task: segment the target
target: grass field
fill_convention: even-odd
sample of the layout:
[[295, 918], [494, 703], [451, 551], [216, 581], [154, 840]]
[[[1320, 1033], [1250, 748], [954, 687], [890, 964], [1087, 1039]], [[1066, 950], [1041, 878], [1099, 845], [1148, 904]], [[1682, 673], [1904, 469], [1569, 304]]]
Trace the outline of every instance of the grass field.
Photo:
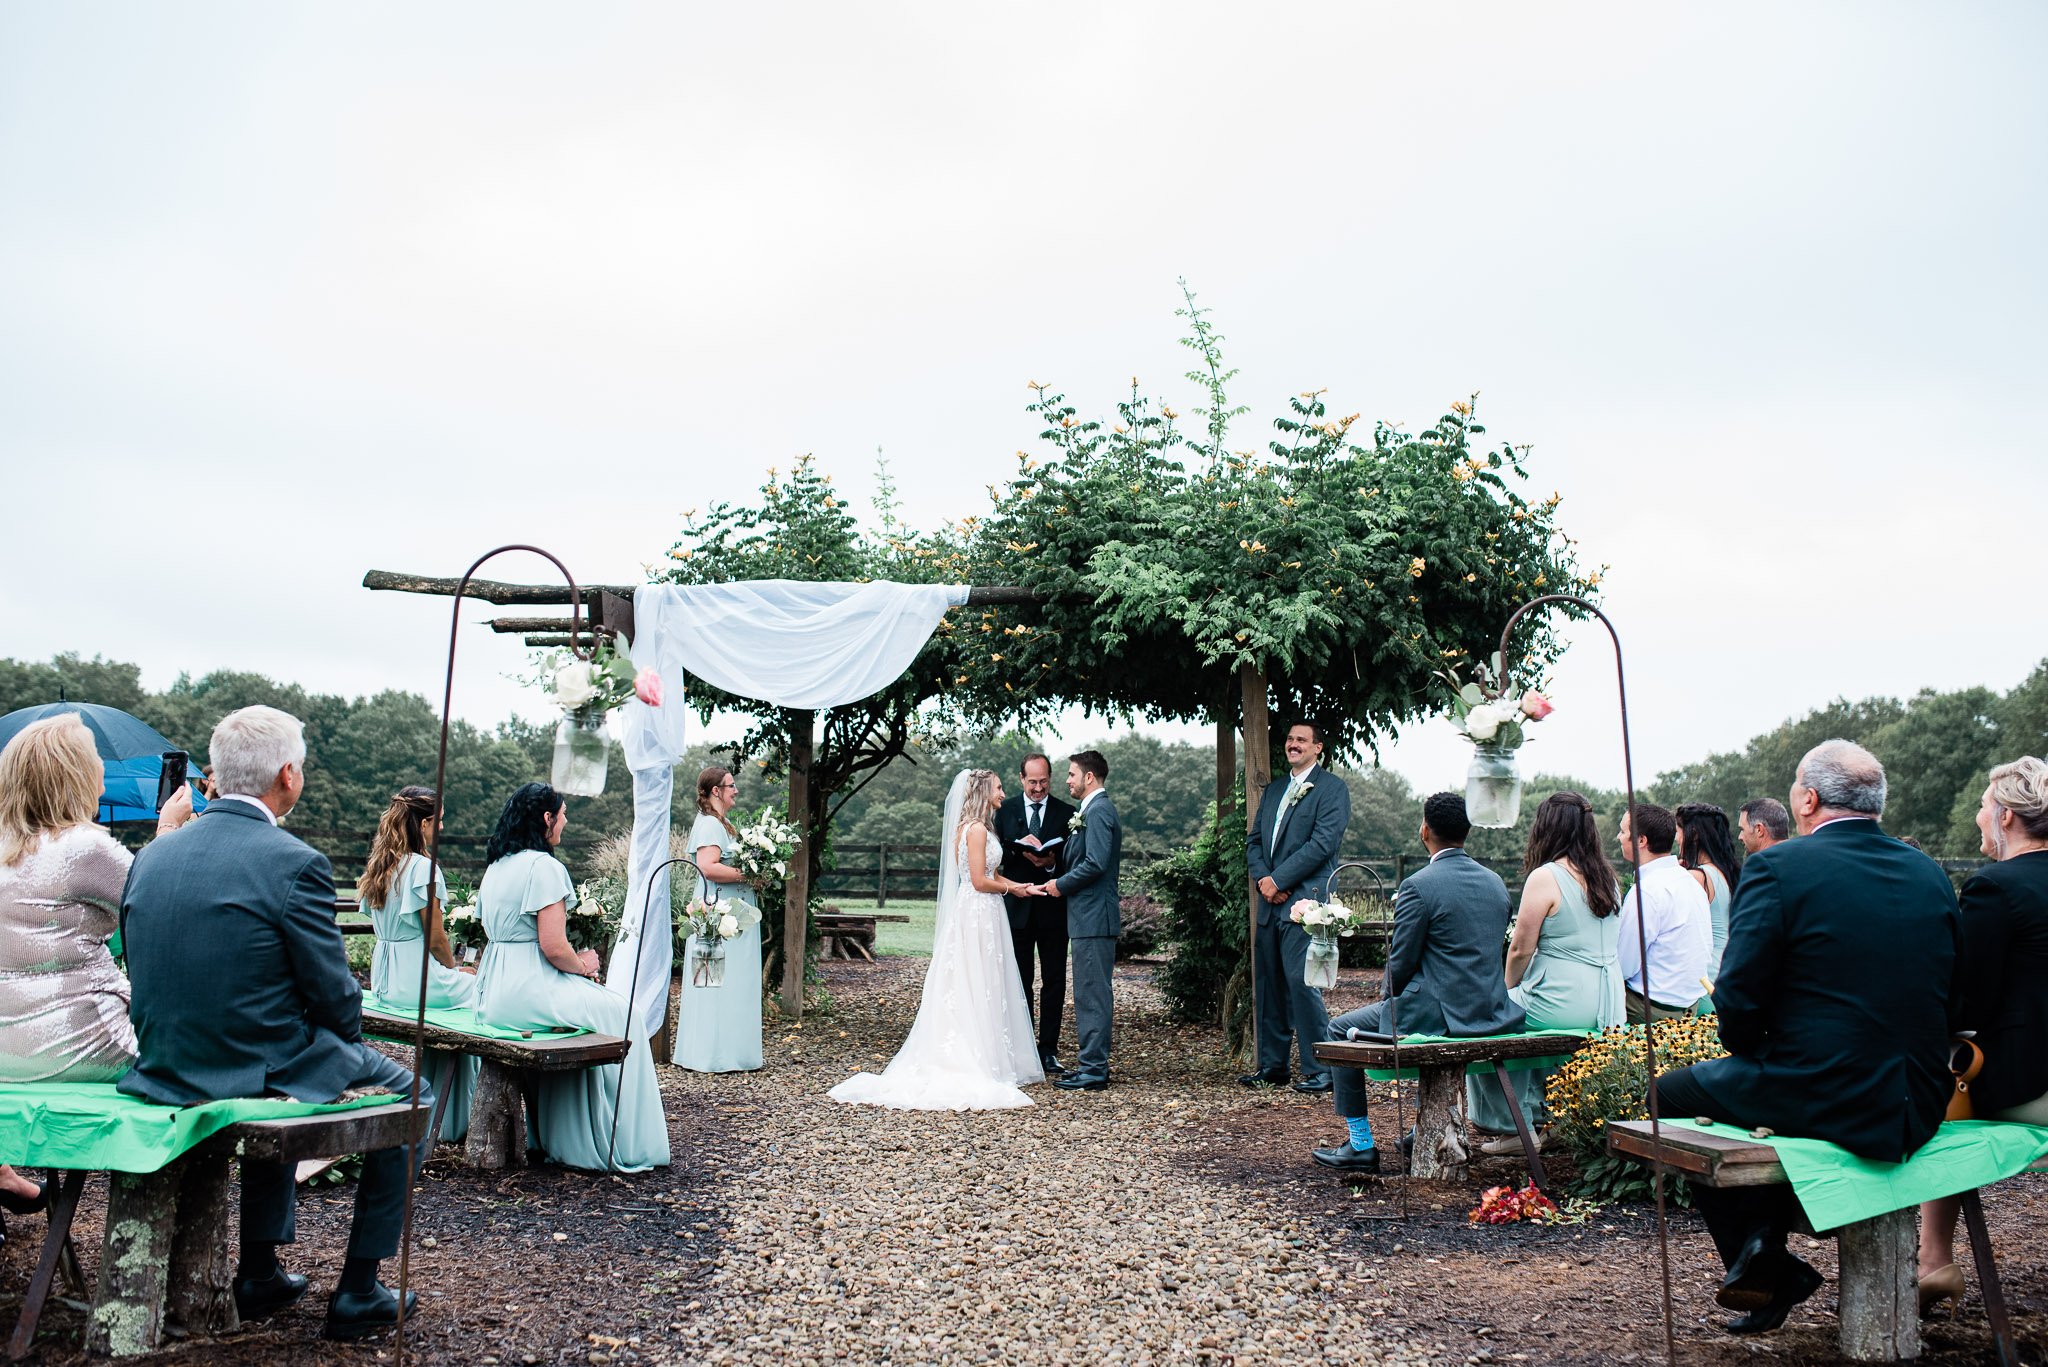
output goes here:
[[909, 923], [881, 922], [877, 925], [876, 951], [881, 955], [930, 955], [935, 927], [936, 902], [901, 901], [892, 897], [886, 907], [877, 908], [872, 900], [852, 900], [836, 897], [824, 899], [846, 914], [908, 915]]

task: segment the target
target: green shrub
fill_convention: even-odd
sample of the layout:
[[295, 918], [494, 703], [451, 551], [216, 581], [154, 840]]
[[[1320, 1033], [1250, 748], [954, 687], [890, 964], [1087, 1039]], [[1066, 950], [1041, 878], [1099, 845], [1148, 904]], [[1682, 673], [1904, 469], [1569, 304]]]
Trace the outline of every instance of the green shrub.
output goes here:
[[1234, 1042], [1249, 1025], [1249, 993], [1231, 990], [1245, 963], [1248, 913], [1248, 877], [1241, 801], [1235, 801], [1220, 823], [1212, 802], [1201, 834], [1192, 845], [1148, 867], [1141, 878], [1147, 892], [1166, 904], [1165, 939], [1174, 951], [1154, 979], [1178, 1019], [1225, 1026]]
[[[1642, 1025], [1611, 1028], [1557, 1070], [1548, 1081], [1545, 1094], [1552, 1140], [1570, 1154], [1580, 1174], [1570, 1188], [1573, 1195], [1603, 1202], [1647, 1198], [1651, 1193], [1650, 1169], [1641, 1163], [1608, 1154], [1604, 1128], [1610, 1120], [1647, 1119], [1647, 1075]], [[1727, 1054], [1718, 1036], [1715, 1016], [1662, 1020], [1653, 1027], [1659, 1075]], [[1681, 1202], [1687, 1200], [1682, 1183], [1666, 1188]]]

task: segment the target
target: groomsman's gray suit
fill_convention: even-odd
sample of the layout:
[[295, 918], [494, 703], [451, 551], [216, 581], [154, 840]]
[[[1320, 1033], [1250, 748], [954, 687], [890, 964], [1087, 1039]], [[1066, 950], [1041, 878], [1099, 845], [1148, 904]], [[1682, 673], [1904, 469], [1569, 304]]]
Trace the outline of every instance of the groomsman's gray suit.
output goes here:
[[[1402, 883], [1395, 897], [1395, 920], [1385, 973], [1385, 993], [1394, 1000], [1394, 1023], [1400, 1033], [1471, 1037], [1517, 1032], [1525, 1026], [1524, 1012], [1507, 997], [1503, 968], [1510, 904], [1505, 884], [1496, 875], [1455, 846], [1446, 848]], [[1356, 1068], [1332, 1069], [1335, 1108], [1339, 1118], [1367, 1115], [1363, 1073]], [[1340, 1041], [1352, 1027], [1375, 1034], [1387, 1031], [1387, 1000], [1342, 1014], [1330, 1023], [1329, 1038]]]
[[[328, 1103], [350, 1088], [378, 1086], [406, 1096], [412, 1074], [362, 1041], [360, 995], [335, 918], [335, 894], [328, 860], [243, 800], [218, 800], [184, 828], [157, 838], [137, 854], [122, 897], [121, 919], [140, 1057], [117, 1088], [151, 1102], [177, 1106], [218, 1099], [273, 1096]], [[404, 1148], [365, 1154], [347, 1256], [383, 1259], [397, 1253], [408, 1170]], [[242, 1164], [242, 1236], [244, 1243], [290, 1243], [295, 1236], [294, 1165], [246, 1160]], [[431, 1107], [431, 1092], [422, 1081], [422, 1103]]]
[[1117, 810], [1106, 791], [1100, 790], [1084, 802], [1070, 824], [1056, 885], [1066, 904], [1078, 1052], [1072, 1080], [1107, 1080], [1113, 1010], [1112, 982], [1116, 943], [1121, 928], [1119, 902], [1121, 831]]
[[1288, 917], [1294, 903], [1302, 898], [1325, 902], [1352, 806], [1346, 783], [1317, 764], [1303, 778], [1309, 789], [1291, 809], [1284, 806], [1291, 776], [1274, 781], [1264, 790], [1256, 826], [1247, 843], [1248, 864], [1254, 885], [1269, 875], [1287, 898], [1277, 905], [1260, 898], [1256, 948], [1258, 1037], [1257, 1072], [1285, 1077], [1289, 1066], [1290, 1040], [1298, 1047], [1302, 1080], [1317, 1083], [1328, 1074], [1325, 1066], [1313, 1056], [1314, 1045], [1328, 1038], [1328, 1019], [1321, 991], [1305, 985], [1304, 971], [1311, 935]]

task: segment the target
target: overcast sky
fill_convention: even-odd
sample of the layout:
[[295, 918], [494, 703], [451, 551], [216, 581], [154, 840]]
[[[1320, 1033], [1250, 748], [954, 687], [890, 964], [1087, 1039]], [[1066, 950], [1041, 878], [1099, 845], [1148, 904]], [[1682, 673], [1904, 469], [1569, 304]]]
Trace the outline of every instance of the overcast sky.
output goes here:
[[[495, 543], [538, 541], [590, 581], [633, 581], [673, 543], [683, 510], [749, 494], [767, 467], [811, 451], [860, 499], [884, 449], [917, 524], [976, 512], [1036, 429], [1021, 410], [1036, 379], [1105, 410], [1130, 377], [1184, 399], [1175, 277], [1187, 275], [1226, 336], [1251, 446], [1291, 392], [1327, 386], [1334, 411], [1422, 425], [1473, 389], [1491, 437], [1532, 444], [1533, 493], [1554, 491], [1626, 639], [1640, 774], [1694, 760], [1832, 698], [2018, 681], [2048, 649], [2034, 595], [2047, 490], [2043, 240], [2048, 12], [2033, 4], [1397, 5], [489, 5], [16, 5], [0, 8], [0, 448], [11, 516], [0, 549], [1, 653], [29, 659], [69, 650], [140, 662], [148, 684], [231, 666], [342, 693], [438, 689], [448, 604], [361, 590], [368, 567], [451, 574]], [[1584, 632], [1557, 675], [1560, 712], [1539, 729], [1530, 765], [1619, 782], [1610, 653]], [[504, 678], [524, 665], [515, 642], [469, 633], [456, 710], [481, 721], [546, 708]], [[1460, 776], [1464, 750], [1440, 722], [1406, 735], [1387, 760], [1427, 788]], [[540, 580], [542, 565], [505, 560], [499, 576]]]

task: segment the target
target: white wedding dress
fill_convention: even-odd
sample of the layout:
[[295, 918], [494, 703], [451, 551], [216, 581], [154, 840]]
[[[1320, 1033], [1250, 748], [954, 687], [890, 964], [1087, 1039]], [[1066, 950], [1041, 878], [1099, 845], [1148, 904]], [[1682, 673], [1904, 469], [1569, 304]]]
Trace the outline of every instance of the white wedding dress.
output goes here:
[[[1030, 1014], [1019, 975], [1003, 896], [976, 890], [968, 877], [965, 832], [956, 837], [948, 886], [942, 886], [931, 962], [916, 1019], [903, 1045], [880, 1076], [863, 1071], [829, 1091], [835, 1101], [911, 1110], [994, 1110], [1034, 1105], [1019, 1087], [1043, 1081]], [[1000, 860], [1000, 844], [990, 831], [984, 855], [985, 875], [993, 874]]]

